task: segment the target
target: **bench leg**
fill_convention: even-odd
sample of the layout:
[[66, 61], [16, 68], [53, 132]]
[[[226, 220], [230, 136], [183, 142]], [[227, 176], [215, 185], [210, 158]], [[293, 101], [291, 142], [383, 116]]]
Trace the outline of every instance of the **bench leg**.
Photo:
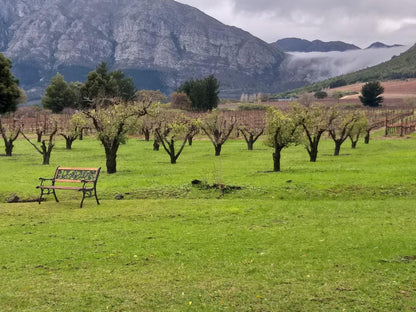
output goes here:
[[83, 206], [83, 204], [85, 197], [85, 193], [83, 190], [82, 194], [83, 193], [82, 199], [80, 204], [80, 208], [84, 207]]
[[59, 201], [57, 197], [54, 189], [53, 190], [53, 194], [55, 198], [56, 202], [60, 202]]
[[43, 194], [43, 189], [41, 189], [41, 194], [40, 194], [38, 202], [40, 206], [42, 200]]
[[97, 196], [96, 190], [94, 190], [94, 194], [96, 199], [97, 204], [100, 205], [100, 203]]
[[[38, 202], [40, 205], [43, 198], [44, 193], [46, 196], [51, 194], [51, 190], [49, 188], [48, 191], [46, 194], [44, 192], [45, 190], [46, 189], [41, 189], [41, 193], [38, 200]], [[56, 201], [56, 202], [60, 202], [59, 201], [57, 197], [54, 189], [52, 189], [52, 194], [53, 194]]]

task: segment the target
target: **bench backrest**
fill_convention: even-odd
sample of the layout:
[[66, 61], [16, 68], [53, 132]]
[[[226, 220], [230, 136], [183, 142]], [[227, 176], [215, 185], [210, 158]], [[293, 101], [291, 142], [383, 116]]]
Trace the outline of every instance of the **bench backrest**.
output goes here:
[[101, 168], [81, 168], [61, 167], [57, 167], [54, 177], [54, 182], [76, 182], [80, 183], [84, 181], [90, 181], [95, 183], [97, 181], [99, 173]]

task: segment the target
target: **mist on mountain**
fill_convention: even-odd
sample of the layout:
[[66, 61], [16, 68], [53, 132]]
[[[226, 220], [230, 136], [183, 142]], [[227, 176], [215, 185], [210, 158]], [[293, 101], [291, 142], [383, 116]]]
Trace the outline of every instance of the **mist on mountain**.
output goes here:
[[303, 79], [311, 83], [317, 82], [329, 78], [349, 73], [379, 64], [389, 60], [394, 56], [397, 56], [409, 49], [411, 46], [397, 46], [386, 48], [374, 48], [362, 50], [353, 50], [341, 52], [336, 51], [326, 52], [290, 52], [282, 65], [286, 72], [291, 74], [296, 80]]

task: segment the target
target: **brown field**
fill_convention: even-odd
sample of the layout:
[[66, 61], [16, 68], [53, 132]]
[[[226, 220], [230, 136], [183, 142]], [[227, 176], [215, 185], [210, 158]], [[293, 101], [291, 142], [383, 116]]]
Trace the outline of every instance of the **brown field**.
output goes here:
[[[411, 105], [416, 106], [416, 79], [407, 79], [405, 80], [394, 80], [382, 82], [381, 83], [385, 90], [383, 94], [384, 100], [382, 107], [399, 107]], [[338, 99], [331, 98], [332, 93], [337, 91], [340, 92], [360, 92], [364, 83], [358, 83], [354, 84], [332, 89], [324, 90], [328, 93], [329, 97], [325, 99], [315, 100], [330, 105], [339, 103], [348, 106], [362, 106], [358, 94], [346, 96], [338, 100]], [[284, 109], [288, 109], [291, 105], [291, 101], [279, 101], [277, 102], [272, 102], [260, 103], [263, 105], [272, 105]], [[222, 104], [218, 107], [226, 109], [235, 109], [242, 103], [233, 103]]]
[[[416, 102], [416, 79], [408, 79], [406, 80], [393, 80], [389, 81], [381, 82], [381, 85], [385, 88], [383, 95], [384, 99], [385, 99], [383, 104], [387, 106], [397, 106], [403, 105], [406, 100], [412, 99]], [[357, 83], [355, 84], [341, 87], [329, 90], [332, 92], [336, 91], [345, 92], [360, 92], [362, 87], [364, 83]], [[352, 95], [346, 96], [341, 99], [341, 102], [355, 102], [360, 103], [359, 99], [358, 95]]]

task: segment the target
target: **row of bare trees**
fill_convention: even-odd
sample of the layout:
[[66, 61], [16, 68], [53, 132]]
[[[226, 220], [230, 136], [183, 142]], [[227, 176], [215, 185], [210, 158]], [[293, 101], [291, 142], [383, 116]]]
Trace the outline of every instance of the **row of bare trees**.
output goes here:
[[[154, 135], [154, 149], [158, 151], [160, 144], [169, 156], [172, 164], [176, 163], [186, 144], [192, 145], [193, 137], [199, 133], [204, 133], [212, 142], [216, 156], [220, 156], [223, 146], [231, 135], [241, 136], [245, 139], [248, 149], [252, 150], [255, 143], [261, 136], [265, 136], [265, 143], [273, 148], [274, 171], [280, 171], [281, 150], [293, 144], [304, 144], [312, 163], [317, 160], [319, 143], [323, 135], [327, 134], [335, 142], [334, 155], [339, 155], [342, 144], [349, 138], [354, 149], [361, 135], [365, 133], [365, 142], [368, 143], [371, 131], [384, 125], [380, 120], [380, 114], [376, 114], [372, 111], [354, 110], [343, 110], [336, 106], [328, 107], [321, 104], [313, 104], [306, 106], [294, 104], [291, 109], [283, 111], [271, 107], [266, 111], [213, 111], [207, 114], [185, 113], [175, 110], [168, 110], [158, 105], [158, 95], [151, 91], [145, 91], [133, 101], [126, 102], [120, 99], [103, 99], [95, 101], [92, 109], [70, 115], [61, 115], [59, 119], [47, 114], [38, 114], [30, 123], [28, 118], [11, 118], [0, 120], [0, 127], [6, 150], [6, 155], [11, 156], [14, 142], [20, 134], [43, 156], [43, 163], [48, 165], [56, 134], [65, 138], [67, 149], [71, 149], [72, 143], [81, 136], [86, 129], [93, 129], [104, 148], [108, 173], [115, 173], [117, 169], [117, 152], [120, 145], [125, 142], [127, 134], [139, 132], [148, 140]], [[39, 145], [32, 142], [25, 132], [28, 128], [36, 133]], [[396, 118], [399, 113], [402, 117], [405, 112], [388, 112], [390, 120]]]

